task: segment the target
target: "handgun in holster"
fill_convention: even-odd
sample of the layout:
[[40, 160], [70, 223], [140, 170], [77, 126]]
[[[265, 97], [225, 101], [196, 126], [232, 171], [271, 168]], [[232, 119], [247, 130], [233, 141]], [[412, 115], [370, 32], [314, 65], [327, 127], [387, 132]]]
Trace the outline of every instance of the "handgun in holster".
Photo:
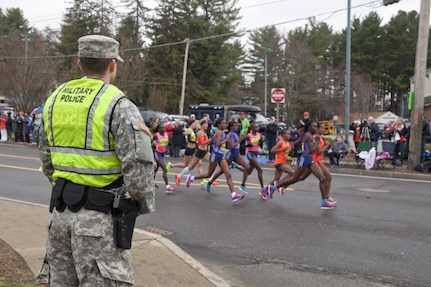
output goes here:
[[131, 248], [133, 233], [137, 215], [138, 216], [139, 205], [135, 200], [123, 198], [117, 195], [114, 199], [112, 212], [114, 223], [114, 231], [116, 242], [118, 248], [129, 249]]
[[63, 212], [66, 207], [66, 204], [63, 199], [63, 190], [66, 183], [65, 179], [59, 178], [55, 183], [53, 187], [50, 202], [49, 211], [51, 214], [55, 207], [57, 211], [62, 212]]

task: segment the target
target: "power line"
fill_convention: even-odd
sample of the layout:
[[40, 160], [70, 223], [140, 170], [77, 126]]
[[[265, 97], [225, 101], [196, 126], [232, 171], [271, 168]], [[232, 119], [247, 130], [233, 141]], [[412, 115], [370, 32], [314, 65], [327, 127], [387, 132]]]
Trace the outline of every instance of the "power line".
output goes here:
[[[306, 21], [313, 18], [317, 18], [329, 15], [328, 17], [320, 21], [325, 21], [329, 19], [336, 14], [347, 10], [347, 8], [340, 9], [327, 12], [321, 13], [316, 15], [293, 19], [280, 22], [273, 24], [265, 25], [260, 27], [249, 29], [242, 29], [238, 31], [222, 34], [192, 39], [188, 40], [191, 42], [195, 42], [218, 38], [222, 37], [226, 37], [235, 36], [235, 38], [241, 37], [245, 34], [257, 31], [262, 28], [266, 27], [277, 26], [294, 23], [295, 22]], [[121, 50], [119, 52], [128, 52], [164, 47], [177, 45], [182, 44], [186, 44], [184, 40], [180, 41], [156, 45], [153, 45], [145, 47], [140, 47]], [[48, 56], [26, 57], [29, 59], [48, 59], [61, 58], [76, 57], [76, 53], [72, 55]], [[375, 8], [383, 6], [380, 0], [376, 0], [356, 5], [351, 7], [351, 9], [354, 9], [367, 6], [381, 4]], [[248, 6], [247, 8], [251, 7], [260, 6], [280, 2], [287, 1], [285, 0], [279, 0]], [[25, 57], [7, 57], [9, 58], [20, 59]]]
[[273, 1], [262, 3], [249, 5], [249, 6], [242, 7], [241, 9], [245, 9], [258, 7], [263, 6], [274, 4], [281, 2], [292, 1], [290, 0], [276, 0], [278, 1]]

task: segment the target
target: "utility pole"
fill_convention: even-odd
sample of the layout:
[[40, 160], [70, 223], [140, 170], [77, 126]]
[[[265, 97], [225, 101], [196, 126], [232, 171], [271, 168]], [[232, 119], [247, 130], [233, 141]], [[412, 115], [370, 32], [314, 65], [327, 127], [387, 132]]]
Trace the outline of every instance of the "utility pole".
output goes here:
[[267, 111], [268, 99], [267, 101], [268, 93], [268, 87], [267, 83], [268, 73], [268, 53], [272, 53], [273, 50], [270, 48], [265, 48], [264, 53], [264, 116], [267, 117]]
[[421, 5], [419, 19], [418, 39], [416, 53], [414, 81], [414, 107], [411, 116], [411, 127], [409, 147], [408, 168], [411, 169], [419, 165], [421, 156], [421, 150], [422, 132], [424, 108], [425, 81], [426, 77], [427, 56], [428, 48], [430, 14], [430, 0], [421, 0]]
[[188, 60], [189, 46], [191, 41], [190, 40], [188, 37], [187, 39], [183, 41], [186, 43], [185, 54], [184, 58], [183, 71], [182, 85], [181, 96], [179, 106], [179, 114], [183, 116], [184, 106], [185, 93], [186, 81], [187, 68]]
[[28, 58], [28, 40], [29, 42], [28, 35], [28, 30], [25, 35], [25, 40], [24, 38], [25, 44], [25, 70], [27, 70]]
[[350, 113], [350, 91], [351, 69], [351, 0], [348, 0], [347, 18], [346, 41], [346, 63], [345, 86], [345, 142], [348, 143], [349, 141]]

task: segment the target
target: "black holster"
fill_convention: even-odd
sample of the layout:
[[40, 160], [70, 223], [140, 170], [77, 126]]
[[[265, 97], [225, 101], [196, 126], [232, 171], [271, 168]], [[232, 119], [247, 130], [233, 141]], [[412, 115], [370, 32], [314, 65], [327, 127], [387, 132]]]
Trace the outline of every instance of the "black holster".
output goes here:
[[139, 207], [136, 201], [132, 199], [126, 199], [118, 197], [115, 197], [113, 207], [112, 213], [114, 222], [114, 235], [116, 242], [118, 248], [129, 249], [131, 248], [132, 242], [133, 233], [137, 216], [138, 214]]
[[66, 180], [59, 178], [56, 182], [54, 186], [52, 191], [49, 209], [49, 211], [51, 214], [54, 208], [55, 207], [57, 211], [62, 212], [65, 210], [66, 206], [65, 202], [63, 200], [63, 190], [66, 183]]

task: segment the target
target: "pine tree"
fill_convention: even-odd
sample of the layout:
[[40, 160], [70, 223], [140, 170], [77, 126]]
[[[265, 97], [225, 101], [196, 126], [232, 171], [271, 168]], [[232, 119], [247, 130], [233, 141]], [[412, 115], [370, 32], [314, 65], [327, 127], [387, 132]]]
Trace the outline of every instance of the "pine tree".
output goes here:
[[241, 75], [238, 71], [238, 61], [242, 52], [240, 43], [234, 40], [238, 9], [234, 8], [236, 1], [228, 0], [209, 1], [197, 0], [183, 0], [179, 1], [161, 0], [155, 11], [156, 17], [149, 21], [149, 30], [147, 35], [151, 42], [151, 47], [147, 50], [146, 59], [146, 66], [154, 95], [148, 94], [148, 102], [156, 103], [150, 99], [157, 97], [157, 103], [162, 106], [163, 110], [177, 112], [181, 89], [186, 40], [191, 40], [190, 44], [187, 74], [185, 108], [189, 104], [202, 102], [213, 103], [227, 103], [234, 93], [234, 89], [241, 80]]
[[61, 25], [60, 42], [58, 46], [59, 52], [66, 56], [65, 64], [69, 69], [74, 67], [74, 61], [72, 56], [77, 54], [77, 41], [81, 36], [93, 34], [100, 34], [109, 36], [113, 36], [113, 29], [112, 25], [113, 15], [113, 8], [109, 1], [105, 0], [100, 1], [92, 0], [73, 0], [71, 2], [72, 6], [68, 8]]

